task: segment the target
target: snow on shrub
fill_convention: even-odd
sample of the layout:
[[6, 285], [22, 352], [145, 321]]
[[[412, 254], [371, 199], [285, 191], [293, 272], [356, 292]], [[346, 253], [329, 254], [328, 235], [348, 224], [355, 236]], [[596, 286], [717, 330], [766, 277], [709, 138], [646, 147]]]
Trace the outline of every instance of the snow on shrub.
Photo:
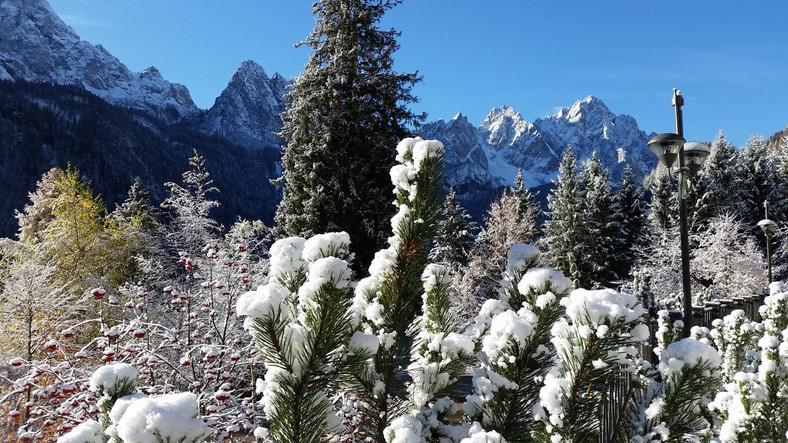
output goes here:
[[690, 338], [685, 338], [668, 345], [660, 355], [659, 371], [662, 382], [652, 380], [636, 402], [637, 408], [630, 416], [630, 437], [636, 442], [669, 441], [699, 441], [708, 435], [712, 425], [706, 418], [704, 410], [719, 386], [721, 359], [718, 351], [706, 343]]
[[140, 398], [132, 401], [114, 423], [118, 438], [125, 442], [148, 443], [155, 443], [163, 441], [175, 441], [187, 443], [204, 441], [211, 433], [210, 429], [198, 416], [198, 406], [196, 394], [187, 392]]
[[94, 420], [88, 420], [74, 427], [71, 431], [61, 436], [57, 439], [57, 443], [104, 443], [104, 428], [100, 423]]

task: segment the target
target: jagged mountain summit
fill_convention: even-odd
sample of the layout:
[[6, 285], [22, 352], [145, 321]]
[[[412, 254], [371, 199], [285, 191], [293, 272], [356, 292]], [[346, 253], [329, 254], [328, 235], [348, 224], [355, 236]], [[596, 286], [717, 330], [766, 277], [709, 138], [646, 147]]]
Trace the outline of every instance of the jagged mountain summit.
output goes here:
[[0, 0], [0, 80], [80, 86], [112, 104], [143, 111], [169, 123], [183, 122], [199, 131], [224, 138], [236, 144], [250, 148], [278, 148], [282, 141], [274, 134], [281, 129], [280, 114], [284, 108], [283, 95], [289, 82], [278, 73], [269, 78], [261, 66], [252, 61], [243, 62], [213, 106], [208, 110], [201, 110], [194, 104], [187, 87], [165, 80], [156, 67], [150, 67], [138, 73], [130, 71], [123, 63], [101, 46], [84, 41], [54, 12], [46, 0]]
[[626, 163], [631, 166], [636, 175], [643, 177], [656, 165], [656, 159], [650, 152], [646, 144], [651, 135], [639, 129], [636, 120], [629, 115], [614, 115], [600, 99], [589, 96], [551, 116], [528, 123], [512, 107], [504, 106], [492, 109], [478, 127], [474, 127], [461, 113], [448, 122], [440, 120], [425, 125], [420, 132], [423, 137], [440, 139], [446, 147], [446, 178], [461, 196], [494, 190], [512, 183], [518, 168], [523, 170], [526, 186], [533, 187], [548, 184], [557, 177], [559, 163], [569, 144], [580, 160], [588, 159], [595, 150], [605, 166], [610, 169], [613, 183], [621, 178]]
[[151, 67], [139, 73], [133, 72], [100, 45], [93, 45], [83, 40], [58, 17], [46, 0], [0, 0], [0, 80], [21, 81], [81, 86], [112, 104], [147, 111], [166, 121], [173, 122], [198, 111], [186, 86], [165, 81], [156, 68]]
[[249, 60], [243, 62], [233, 76], [228, 85], [209, 110], [194, 117], [194, 126], [204, 132], [222, 137], [248, 148], [275, 147], [282, 144], [282, 140], [274, 134], [281, 130], [282, 123], [280, 116], [285, 107], [284, 94], [289, 82], [277, 73], [269, 78], [264, 69], [254, 61]]

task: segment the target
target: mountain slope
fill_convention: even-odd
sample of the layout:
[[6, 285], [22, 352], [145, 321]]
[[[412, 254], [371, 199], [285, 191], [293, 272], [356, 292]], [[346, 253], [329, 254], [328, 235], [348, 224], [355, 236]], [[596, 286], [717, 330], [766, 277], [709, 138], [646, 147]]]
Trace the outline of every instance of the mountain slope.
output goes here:
[[132, 72], [100, 45], [95, 46], [83, 40], [56, 15], [46, 0], [0, 0], [0, 80], [79, 85], [113, 104], [147, 111], [168, 122], [177, 121], [196, 112], [197, 108], [185, 86], [165, 81], [157, 69], [152, 67], [140, 73]]
[[13, 216], [14, 210], [21, 210], [42, 174], [55, 165], [64, 169], [70, 162], [91, 182], [95, 193], [99, 193], [110, 210], [126, 198], [126, 192], [136, 176], [140, 176], [156, 201], [161, 202], [167, 195], [162, 183], [181, 181], [181, 173], [188, 168], [188, 160], [194, 148], [205, 157], [207, 168], [221, 192], [214, 196], [222, 205], [211, 214], [227, 226], [239, 217], [262, 220], [271, 226], [279, 194], [268, 181], [280, 174], [278, 162], [280, 153], [278, 149], [249, 150], [217, 137], [212, 137], [182, 125], [170, 125], [144, 112], [112, 105], [77, 86], [55, 85], [0, 81], [0, 211], [0, 237], [15, 236], [17, 227]]
[[282, 140], [274, 134], [281, 130], [282, 123], [280, 117], [285, 105], [283, 96], [288, 83], [279, 73], [269, 78], [263, 68], [253, 61], [245, 61], [240, 66], [225, 89], [209, 110], [193, 118], [190, 123], [197, 129], [212, 135], [223, 137], [235, 143], [249, 148], [274, 147], [282, 144]]

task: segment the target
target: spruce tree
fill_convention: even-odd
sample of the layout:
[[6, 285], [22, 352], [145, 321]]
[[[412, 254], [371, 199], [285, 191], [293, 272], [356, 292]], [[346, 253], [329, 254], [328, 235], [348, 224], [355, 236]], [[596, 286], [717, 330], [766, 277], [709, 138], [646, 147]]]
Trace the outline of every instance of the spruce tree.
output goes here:
[[650, 211], [649, 218], [653, 234], [658, 236], [665, 232], [669, 231], [672, 227], [677, 225], [678, 213], [672, 181], [668, 170], [658, 166], [656, 173], [656, 179], [652, 185]]
[[[772, 204], [783, 204], [784, 195], [780, 190], [777, 171], [779, 166], [772, 149], [768, 147], [766, 140], [761, 137], [752, 137], [747, 142], [746, 148], [737, 154], [738, 160], [735, 165], [734, 182], [736, 200], [735, 207], [738, 217], [746, 225], [751, 227], [752, 234], [758, 231], [756, 225], [759, 220], [763, 218], [763, 202], [768, 201]], [[776, 213], [775, 208], [770, 207], [770, 213]]]
[[581, 287], [602, 286], [609, 286], [617, 277], [613, 269], [616, 258], [616, 236], [620, 230], [620, 222], [613, 216], [614, 208], [614, 202], [609, 180], [609, 172], [604, 169], [598, 156], [594, 150], [591, 158], [584, 163], [581, 181], [585, 196], [583, 202], [582, 211], [586, 226], [586, 232], [582, 239], [586, 254], [584, 262], [584, 270], [580, 283]]
[[535, 198], [528, 188], [525, 187], [523, 178], [522, 169], [518, 167], [518, 172], [515, 178], [515, 187], [511, 189], [511, 193], [517, 200], [519, 204], [519, 213], [524, 222], [523, 225], [531, 227], [531, 231], [527, 236], [529, 242], [535, 242], [540, 233], [537, 224], [538, 220], [542, 217], [543, 212]]
[[620, 228], [614, 239], [614, 256], [613, 269], [619, 278], [625, 278], [629, 276], [633, 265], [637, 257], [637, 253], [645, 244], [646, 213], [643, 204], [643, 189], [635, 180], [631, 167], [626, 165], [621, 185], [615, 194], [613, 218], [619, 223]]
[[733, 190], [734, 170], [736, 159], [736, 148], [728, 140], [724, 131], [720, 130], [716, 138], [710, 147], [711, 151], [703, 166], [702, 175], [708, 179], [708, 203], [712, 210], [714, 215], [719, 215], [732, 209], [735, 197]]
[[583, 196], [580, 186], [581, 171], [577, 163], [577, 159], [570, 146], [566, 151], [559, 166], [559, 174], [555, 189], [548, 197], [549, 219], [545, 222], [543, 242], [547, 249], [547, 257], [554, 268], [561, 270], [578, 285], [583, 281], [584, 258], [586, 253], [585, 246], [585, 238], [587, 227], [582, 212], [578, 209], [583, 207]]
[[442, 209], [442, 217], [437, 226], [435, 242], [428, 257], [434, 262], [447, 264], [450, 269], [456, 269], [459, 265], [464, 265], [471, 250], [478, 227], [467, 212], [457, 200], [455, 189], [451, 188], [447, 196]]
[[388, 170], [394, 163], [396, 141], [408, 134], [408, 125], [423, 119], [409, 110], [408, 104], [416, 101], [410, 90], [420, 79], [419, 74], [394, 72], [392, 55], [398, 48], [396, 30], [381, 30], [378, 25], [385, 12], [398, 4], [400, 0], [321, 0], [312, 6], [317, 23], [311, 34], [296, 46], [308, 46], [312, 51], [304, 72], [294, 80], [291, 91], [286, 95], [287, 102], [281, 135], [287, 141], [282, 159], [283, 175], [274, 182], [284, 186], [282, 200], [275, 216], [278, 237], [297, 235], [307, 237], [318, 233], [343, 230], [350, 234], [359, 269], [369, 263], [374, 252], [383, 245], [392, 211]]

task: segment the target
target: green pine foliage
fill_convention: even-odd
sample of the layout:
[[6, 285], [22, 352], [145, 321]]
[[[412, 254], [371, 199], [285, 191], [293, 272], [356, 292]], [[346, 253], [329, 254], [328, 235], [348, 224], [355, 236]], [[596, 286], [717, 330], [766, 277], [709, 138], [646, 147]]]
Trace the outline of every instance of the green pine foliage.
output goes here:
[[614, 265], [617, 259], [617, 237], [621, 231], [620, 220], [613, 215], [615, 202], [610, 185], [608, 170], [604, 169], [595, 151], [591, 158], [584, 163], [581, 181], [581, 187], [584, 191], [585, 197], [581, 208], [586, 227], [584, 248], [586, 252], [582, 265], [583, 272], [577, 286], [586, 288], [595, 287], [610, 287], [618, 277], [615, 272]]
[[455, 189], [451, 188], [443, 205], [441, 217], [437, 225], [435, 240], [428, 258], [433, 262], [446, 264], [449, 268], [454, 269], [467, 263], [467, 259], [472, 248], [478, 226], [467, 212], [457, 200]]
[[367, 265], [375, 252], [384, 244], [388, 221], [391, 217], [389, 169], [394, 163], [393, 146], [408, 133], [408, 126], [423, 118], [410, 111], [408, 105], [416, 101], [410, 90], [421, 78], [415, 73], [397, 73], [393, 67], [393, 54], [398, 48], [397, 31], [380, 29], [379, 24], [385, 12], [398, 4], [398, 0], [321, 0], [312, 6], [317, 23], [311, 34], [296, 46], [306, 46], [312, 51], [303, 73], [296, 78], [288, 95], [281, 134], [287, 143], [282, 159], [283, 174], [275, 183], [284, 186], [282, 199], [275, 216], [278, 238], [293, 235], [308, 237], [322, 232], [345, 231], [352, 237], [358, 270]]
[[614, 237], [614, 251], [612, 269], [620, 279], [629, 279], [632, 268], [638, 257], [638, 251], [642, 250], [646, 243], [645, 229], [647, 220], [643, 200], [643, 189], [636, 181], [631, 169], [628, 164], [624, 170], [621, 186], [617, 190], [614, 195], [614, 204], [613, 219], [619, 224], [619, 229]]
[[393, 420], [408, 410], [409, 404], [406, 386], [406, 371], [411, 358], [411, 350], [419, 329], [413, 326], [416, 317], [422, 314], [422, 295], [424, 291], [421, 277], [427, 264], [427, 254], [434, 235], [441, 207], [443, 192], [443, 148], [440, 142], [417, 139], [404, 139], [397, 147], [400, 164], [391, 169], [391, 176], [396, 188], [398, 212], [390, 221], [395, 235], [389, 239], [389, 248], [379, 251], [370, 267], [370, 276], [358, 282], [354, 304], [362, 332], [377, 335], [381, 344], [373, 357], [342, 375], [345, 390], [354, 394], [358, 399], [361, 427], [356, 438], [366, 438], [383, 443], [387, 428]]
[[[501, 297], [493, 303], [488, 302], [484, 306], [493, 307], [491, 313], [482, 308], [482, 314], [467, 332], [480, 337], [481, 365], [474, 378], [475, 392], [465, 404], [466, 412], [472, 420], [483, 423], [486, 429], [497, 432], [509, 442], [534, 442], [532, 433], [535, 429], [534, 407], [538, 404], [541, 382], [550, 369], [555, 353], [551, 343], [551, 327], [565, 312], [560, 300], [569, 293], [569, 281], [558, 272], [542, 268], [541, 257], [535, 247], [518, 243], [513, 248], [504, 278]], [[499, 335], [504, 335], [509, 331], [501, 330], [501, 322], [484, 317], [503, 313], [504, 318], [508, 315], [517, 322], [528, 321], [531, 330], [524, 339], [513, 334], [507, 337], [502, 350], [486, 345], [484, 335], [490, 335], [488, 343], [493, 343]], [[521, 307], [525, 309], [521, 314], [511, 315]], [[519, 284], [527, 274], [526, 284]], [[501, 376], [508, 382], [500, 383]], [[488, 382], [494, 387], [487, 389]], [[537, 275], [549, 277], [540, 279]]]
[[570, 146], [566, 151], [559, 167], [559, 174], [555, 189], [548, 197], [549, 218], [545, 223], [543, 228], [544, 234], [542, 241], [546, 245], [548, 260], [554, 268], [562, 270], [578, 286], [588, 277], [585, 273], [586, 241], [587, 223], [582, 214], [578, 209], [583, 207], [583, 193], [580, 185], [581, 177], [581, 170], [577, 163], [577, 159]]
[[671, 177], [669, 172], [665, 167], [658, 166], [656, 173], [656, 178], [651, 187], [651, 196], [649, 219], [653, 235], [659, 236], [668, 231], [673, 227], [678, 225], [678, 206]]

